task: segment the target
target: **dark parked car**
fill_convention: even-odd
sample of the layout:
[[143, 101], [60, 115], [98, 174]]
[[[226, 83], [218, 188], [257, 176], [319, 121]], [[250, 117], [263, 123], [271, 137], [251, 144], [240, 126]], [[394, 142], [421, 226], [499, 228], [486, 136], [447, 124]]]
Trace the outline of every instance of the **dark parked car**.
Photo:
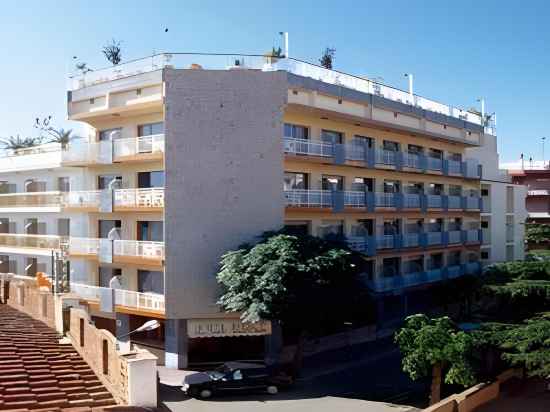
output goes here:
[[251, 392], [254, 391], [265, 391], [270, 394], [276, 394], [282, 388], [291, 384], [291, 378], [282, 373], [278, 373], [268, 368], [261, 364], [241, 362], [228, 362], [216, 369], [211, 371], [193, 373], [188, 375], [184, 378], [182, 390], [190, 396], [205, 399], [210, 397], [215, 394]]

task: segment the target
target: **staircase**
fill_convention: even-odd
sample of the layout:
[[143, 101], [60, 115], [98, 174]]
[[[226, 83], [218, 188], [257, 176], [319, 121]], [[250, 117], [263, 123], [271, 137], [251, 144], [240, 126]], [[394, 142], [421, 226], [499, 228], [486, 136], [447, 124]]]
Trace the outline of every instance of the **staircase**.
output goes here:
[[44, 324], [6, 305], [0, 305], [0, 411], [21, 412], [25, 411], [60, 412], [81, 412], [101, 410], [105, 407], [117, 405], [112, 396], [102, 384], [91, 369], [70, 344], [59, 344], [59, 337], [55, 331]]

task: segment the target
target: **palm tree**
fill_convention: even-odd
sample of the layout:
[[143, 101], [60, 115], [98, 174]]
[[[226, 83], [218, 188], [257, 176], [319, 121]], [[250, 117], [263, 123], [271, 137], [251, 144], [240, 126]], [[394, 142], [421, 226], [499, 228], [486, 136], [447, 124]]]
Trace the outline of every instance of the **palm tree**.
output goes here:
[[15, 136], [11, 136], [8, 138], [4, 138], [0, 139], [0, 143], [5, 150], [11, 150], [15, 151], [15, 150], [28, 148], [33, 147], [39, 145], [42, 141], [42, 137], [27, 137], [23, 138], [19, 135]]
[[114, 39], [112, 39], [111, 43], [104, 46], [102, 51], [106, 59], [115, 66], [119, 64], [122, 58], [121, 42]]
[[72, 135], [72, 129], [66, 130], [62, 128], [58, 129], [50, 128], [47, 131], [51, 137], [48, 143], [56, 143], [61, 144], [62, 148], [66, 148], [72, 139], [77, 138]]

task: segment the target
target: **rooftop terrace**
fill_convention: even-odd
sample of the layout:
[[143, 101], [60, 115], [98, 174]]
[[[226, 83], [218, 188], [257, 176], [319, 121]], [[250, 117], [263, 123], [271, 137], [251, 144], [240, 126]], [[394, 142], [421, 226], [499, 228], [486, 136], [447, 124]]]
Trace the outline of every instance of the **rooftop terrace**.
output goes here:
[[188, 69], [225, 70], [249, 69], [267, 71], [276, 71], [281, 70], [301, 76], [319, 80], [323, 82], [382, 97], [391, 100], [452, 117], [485, 127], [487, 133], [495, 134], [495, 126], [493, 121], [485, 119], [479, 114], [435, 101], [400, 89], [382, 84], [369, 79], [326, 68], [293, 58], [282, 58], [260, 55], [180, 53], [162, 53], [110, 67], [79, 74], [74, 74], [69, 77], [68, 90], [73, 91], [111, 81], [167, 68]]

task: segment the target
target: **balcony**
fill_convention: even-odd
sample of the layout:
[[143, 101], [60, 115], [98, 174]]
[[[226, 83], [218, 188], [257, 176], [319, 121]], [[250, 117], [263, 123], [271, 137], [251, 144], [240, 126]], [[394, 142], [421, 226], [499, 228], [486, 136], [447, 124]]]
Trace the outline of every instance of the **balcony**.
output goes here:
[[454, 160], [447, 160], [447, 174], [450, 175], [454, 175], [459, 176], [463, 175], [462, 164], [462, 162]]
[[367, 236], [350, 236], [346, 238], [346, 242], [349, 248], [354, 251], [358, 252], [363, 253], [370, 256], [374, 255], [375, 253], [376, 246], [374, 241], [371, 237]]
[[77, 283], [70, 283], [72, 293], [87, 301], [95, 301], [100, 302], [102, 298], [106, 296], [111, 297], [114, 290], [114, 304], [116, 309], [131, 310], [138, 312], [154, 312], [160, 314], [164, 314], [165, 310], [165, 300], [164, 295], [149, 293], [145, 293], [120, 289], [114, 289]]
[[126, 211], [147, 212], [158, 212], [163, 210], [164, 206], [164, 188], [139, 188], [135, 189], [117, 189], [113, 191], [109, 190], [81, 191], [75, 191], [64, 193], [62, 199], [62, 204], [65, 209], [98, 212], [122, 212]]
[[330, 143], [323, 142], [304, 139], [284, 138], [283, 143], [284, 152], [290, 154], [311, 156], [330, 157], [334, 156], [334, 145]]
[[443, 234], [443, 232], [427, 232], [426, 234], [425, 232], [426, 238], [426, 246], [430, 246], [441, 245], [444, 243]]
[[164, 257], [164, 242], [141, 241], [129, 240], [116, 240], [112, 241], [107, 239], [71, 237], [69, 241], [69, 253], [71, 257], [79, 257], [97, 259], [101, 262], [110, 263], [122, 263], [146, 265], [158, 267], [163, 265]]
[[395, 249], [399, 247], [399, 236], [397, 235], [382, 235], [377, 238], [377, 242], [376, 243], [377, 249]]
[[482, 197], [482, 207], [481, 212], [484, 213], [491, 213], [491, 198], [487, 196], [483, 196], [485, 197]]
[[425, 157], [422, 155], [411, 153], [404, 152], [403, 155], [403, 167], [406, 167], [412, 169], [424, 169], [426, 168], [425, 163]]
[[420, 194], [405, 194], [403, 200], [403, 208], [408, 209], [421, 209], [422, 205], [422, 199]]
[[440, 158], [436, 158], [428, 156], [427, 159], [427, 168], [428, 170], [442, 172], [443, 170], [443, 160]]
[[375, 153], [375, 162], [377, 165], [388, 166], [396, 166], [398, 161], [398, 152], [394, 151], [386, 150], [382, 149], [380, 150], [376, 150]]
[[421, 244], [421, 233], [408, 233], [404, 235], [403, 234], [402, 245], [405, 248], [419, 247]]
[[326, 190], [293, 189], [291, 190], [285, 190], [284, 193], [287, 207], [312, 208], [330, 208], [333, 206], [332, 191]]
[[398, 193], [386, 193], [376, 192], [375, 195], [375, 206], [378, 208], [397, 208], [399, 205], [398, 198], [400, 194]]
[[448, 232], [448, 244], [457, 244], [462, 243], [462, 231], [460, 230], [451, 230], [449, 231]]
[[429, 209], [443, 209], [444, 205], [444, 200], [443, 202], [444, 197], [442, 195], [438, 195], [428, 194], [430, 195], [426, 195], [427, 207]]
[[343, 191], [344, 197], [344, 208], [367, 208], [367, 199], [368, 193], [363, 191]]
[[447, 198], [447, 207], [450, 211], [450, 209], [461, 210], [463, 209], [463, 200], [462, 196], [453, 195], [449, 195]]
[[550, 190], [546, 189], [538, 189], [536, 190], [531, 190], [527, 191], [527, 196], [550, 196]]
[[480, 240], [481, 235], [481, 231], [477, 229], [469, 229], [471, 230], [466, 230], [464, 236], [464, 241], [467, 243], [480, 243], [481, 239]]
[[468, 211], [475, 210], [481, 210], [481, 198], [479, 197], [468, 196], [466, 197], [465, 198], [465, 209], [470, 210]]
[[5, 254], [25, 254], [39, 256], [51, 256], [52, 250], [60, 250], [62, 242], [62, 238], [58, 236], [48, 235], [9, 234], [2, 233], [0, 236], [0, 251]]
[[92, 142], [80, 140], [72, 142], [62, 153], [62, 166], [86, 166], [108, 164], [119, 162], [161, 161], [162, 161], [164, 153], [164, 134], [158, 135], [142, 136], [133, 138], [129, 138]]
[[0, 210], [5, 213], [10, 212], [60, 212], [62, 192], [53, 191], [51, 192], [36, 192], [14, 193], [0, 194]]
[[477, 275], [481, 273], [481, 263], [479, 262], [468, 262], [470, 263], [466, 263], [464, 269], [464, 273], [470, 275]]
[[0, 162], [0, 172], [15, 172], [22, 171], [46, 169], [59, 167], [61, 164], [61, 145], [50, 143], [29, 148], [13, 150], [5, 152], [1, 157]]
[[461, 276], [464, 274], [462, 265], [460, 264], [456, 264], [458, 265], [452, 265], [447, 267], [447, 277], [450, 279], [456, 278]]

